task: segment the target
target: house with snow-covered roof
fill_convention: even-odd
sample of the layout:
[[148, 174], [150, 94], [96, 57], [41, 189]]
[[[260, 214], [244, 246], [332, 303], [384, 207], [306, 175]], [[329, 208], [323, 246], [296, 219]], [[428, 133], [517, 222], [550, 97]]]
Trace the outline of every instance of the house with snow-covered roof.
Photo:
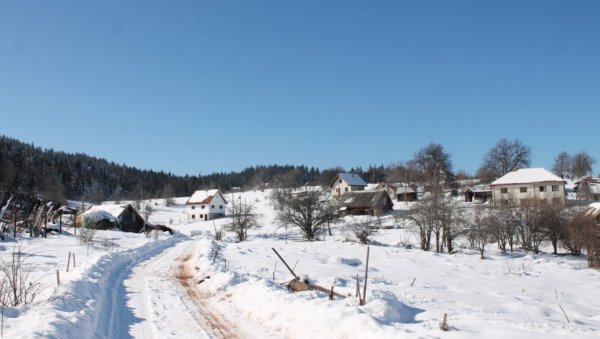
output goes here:
[[526, 207], [538, 202], [543, 203], [548, 203], [556, 205], [564, 205], [566, 201], [565, 180], [560, 177], [543, 168], [527, 168], [513, 171], [506, 174], [489, 185], [492, 191], [493, 202], [497, 206], [515, 206]]
[[186, 203], [186, 213], [191, 220], [209, 220], [225, 216], [225, 208], [227, 203], [221, 192], [217, 189], [210, 190], [199, 190], [193, 193]]
[[364, 191], [368, 184], [362, 179], [359, 175], [351, 173], [338, 173], [330, 185], [332, 197], [339, 197], [345, 193], [345, 192]]

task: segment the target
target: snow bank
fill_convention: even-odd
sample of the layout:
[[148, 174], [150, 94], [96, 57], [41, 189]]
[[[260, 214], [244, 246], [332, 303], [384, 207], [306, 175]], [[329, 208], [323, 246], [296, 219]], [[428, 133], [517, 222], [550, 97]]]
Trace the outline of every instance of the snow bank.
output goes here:
[[112, 289], [124, 287], [113, 285], [117, 281], [139, 262], [159, 253], [165, 249], [184, 239], [182, 236], [173, 237], [169, 236], [155, 241], [147, 242], [140, 247], [118, 252], [112, 252], [101, 256], [97, 262], [81, 273], [81, 278], [61, 286], [56, 291], [56, 295], [49, 300], [35, 303], [29, 307], [24, 307], [18, 317], [18, 322], [5, 321], [5, 336], [12, 338], [78, 338], [85, 337], [104, 338], [114, 338], [115, 334], [106, 332], [110, 319], [106, 319], [110, 309], [115, 307], [123, 309], [121, 316], [127, 317], [127, 306], [118, 304], [110, 297]]

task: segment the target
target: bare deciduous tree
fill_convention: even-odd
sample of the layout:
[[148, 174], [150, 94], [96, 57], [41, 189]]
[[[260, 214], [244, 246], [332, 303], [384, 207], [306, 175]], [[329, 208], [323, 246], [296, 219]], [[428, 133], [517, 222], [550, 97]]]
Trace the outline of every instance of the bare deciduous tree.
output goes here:
[[490, 237], [493, 233], [493, 229], [498, 225], [498, 221], [496, 219], [497, 215], [494, 211], [489, 209], [485, 209], [478, 205], [475, 211], [474, 222], [473, 227], [469, 231], [469, 236], [474, 242], [479, 250], [480, 254], [480, 259], [485, 259], [485, 249]]
[[541, 204], [539, 213], [540, 222], [545, 231], [547, 237], [550, 241], [553, 247], [553, 253], [557, 255], [558, 245], [559, 241], [563, 241], [568, 237], [567, 230], [567, 222], [568, 222], [565, 208], [561, 205]]
[[366, 244], [372, 235], [378, 232], [381, 226], [379, 220], [376, 218], [369, 218], [365, 220], [353, 220], [353, 223], [349, 226], [352, 233], [361, 244]]
[[529, 166], [531, 154], [530, 147], [524, 144], [518, 139], [512, 140], [505, 139], [503, 138], [493, 147], [485, 155], [483, 164], [481, 170], [486, 169], [492, 172], [496, 177], [500, 177], [517, 168], [524, 168]]
[[302, 192], [294, 193], [287, 191], [280, 191], [281, 196], [278, 198], [283, 208], [277, 212], [277, 218], [281, 223], [298, 227], [304, 234], [307, 240], [313, 240], [327, 223], [335, 219], [337, 217], [331, 213], [336, 210], [330, 207], [331, 202], [324, 193], [316, 189], [310, 189]]
[[576, 177], [581, 177], [587, 175], [591, 173], [593, 164], [595, 163], [595, 159], [593, 159], [590, 155], [583, 151], [572, 156], [571, 161], [571, 170], [572, 174]]
[[570, 172], [571, 168], [571, 157], [567, 152], [563, 151], [558, 154], [554, 161], [554, 166], [553, 164], [552, 171], [556, 174], [560, 176], [561, 175], [568, 176]]
[[413, 205], [409, 212], [408, 219], [413, 221], [413, 226], [419, 236], [420, 244], [420, 248], [425, 251], [429, 251], [431, 247], [431, 238], [434, 226], [436, 225], [434, 213], [433, 215], [431, 208], [433, 203], [431, 197], [422, 199]]
[[225, 225], [225, 229], [229, 231], [235, 232], [238, 241], [243, 241], [247, 239], [247, 231], [252, 228], [258, 227], [257, 216], [255, 212], [255, 206], [251, 203], [244, 200], [244, 201], [237, 204], [233, 204], [229, 211], [232, 215], [232, 221]]
[[423, 177], [422, 179], [429, 185], [431, 191], [435, 193], [443, 192], [444, 188], [449, 187], [454, 181], [454, 174], [452, 170], [452, 162], [449, 154], [445, 152], [442, 145], [432, 143], [427, 146], [416, 153], [414, 161], [418, 168], [421, 172]]

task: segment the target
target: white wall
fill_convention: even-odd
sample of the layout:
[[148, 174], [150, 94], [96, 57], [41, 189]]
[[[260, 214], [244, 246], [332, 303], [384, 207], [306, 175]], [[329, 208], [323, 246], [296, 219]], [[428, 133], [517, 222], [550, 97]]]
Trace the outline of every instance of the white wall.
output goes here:
[[[522, 200], [538, 200], [547, 201], [548, 203], [552, 203], [554, 199], [559, 199], [561, 204], [565, 204], [565, 188], [564, 183], [548, 182], [546, 183], [514, 184], [508, 185], [497, 185], [492, 188], [494, 204], [500, 205], [503, 200], [512, 200], [512, 204], [516, 206], [520, 206]], [[558, 191], [553, 191], [551, 186], [558, 186]], [[521, 192], [521, 187], [527, 187], [527, 192]], [[541, 192], [539, 187], [545, 187], [545, 191]], [[502, 188], [505, 188], [507, 192], [502, 194]]]

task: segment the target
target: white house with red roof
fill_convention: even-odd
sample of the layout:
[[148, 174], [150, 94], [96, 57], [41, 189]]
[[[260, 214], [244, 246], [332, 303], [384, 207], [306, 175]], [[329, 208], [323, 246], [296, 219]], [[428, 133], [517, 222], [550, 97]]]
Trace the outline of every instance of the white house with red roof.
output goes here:
[[492, 190], [493, 200], [497, 206], [506, 206], [508, 205], [526, 207], [536, 202], [547, 203], [558, 205], [564, 205], [566, 201], [565, 181], [560, 177], [543, 168], [527, 168], [513, 171], [506, 174], [489, 185]]
[[225, 216], [226, 206], [227, 202], [221, 192], [217, 189], [213, 189], [211, 190], [199, 190], [193, 193], [186, 203], [186, 213], [191, 220], [210, 220], [216, 218]]

